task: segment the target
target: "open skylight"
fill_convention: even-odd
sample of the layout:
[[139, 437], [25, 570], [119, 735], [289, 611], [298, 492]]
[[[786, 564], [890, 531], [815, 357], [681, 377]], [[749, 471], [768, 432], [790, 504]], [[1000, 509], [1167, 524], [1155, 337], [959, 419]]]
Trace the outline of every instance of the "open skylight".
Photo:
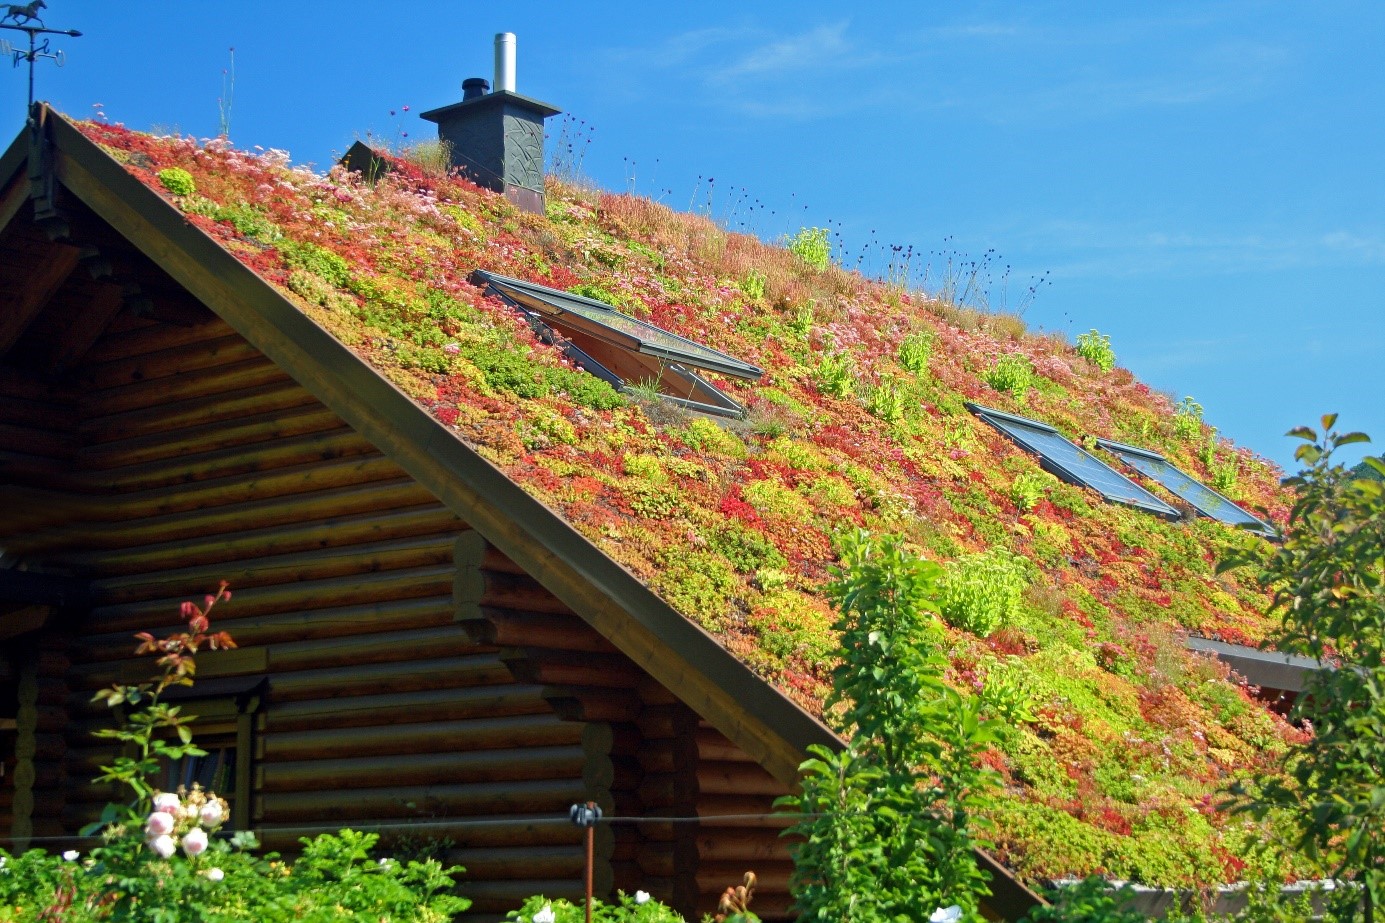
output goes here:
[[1234, 526], [1269, 535], [1274, 532], [1270, 527], [1221, 494], [1197, 481], [1170, 463], [1163, 456], [1148, 450], [1106, 440], [1097, 439], [1098, 446], [1120, 458], [1123, 462], [1161, 485], [1187, 502], [1203, 515]]
[[659, 358], [742, 379], [757, 380], [764, 374], [762, 369], [623, 313], [611, 306], [592, 299], [540, 285], [477, 270], [472, 277], [486, 284], [492, 292], [552, 319], [561, 319], [621, 347]]
[[476, 269], [471, 279], [519, 310], [542, 339], [563, 348], [572, 361], [621, 390], [634, 383], [652, 383], [663, 397], [693, 409], [724, 416], [743, 416], [744, 408], [687, 366], [754, 381], [763, 375], [762, 369], [628, 315], [598, 301], [548, 287]]
[[1005, 413], [968, 402], [967, 408], [1026, 450], [1038, 456], [1042, 467], [1062, 480], [1096, 490], [1107, 500], [1140, 508], [1171, 519], [1181, 518], [1178, 511], [1060, 434], [1055, 428], [1033, 420]]

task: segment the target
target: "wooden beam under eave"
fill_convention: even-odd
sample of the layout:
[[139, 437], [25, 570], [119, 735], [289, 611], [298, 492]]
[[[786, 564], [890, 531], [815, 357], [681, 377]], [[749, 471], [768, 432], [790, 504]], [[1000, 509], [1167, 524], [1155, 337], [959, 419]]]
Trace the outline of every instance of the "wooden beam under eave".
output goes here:
[[26, 605], [10, 611], [0, 611], [0, 642], [7, 641], [41, 628], [52, 613], [52, 608], [45, 605]]
[[26, 275], [21, 272], [18, 278], [18, 297], [9, 306], [0, 301], [0, 357], [8, 352], [68, 278], [77, 265], [80, 249], [68, 245], [55, 243], [49, 245], [46, 253], [34, 261]]
[[123, 291], [120, 285], [105, 283], [96, 286], [87, 303], [77, 311], [76, 315], [61, 335], [54, 340], [45, 361], [50, 374], [56, 374], [76, 364], [99, 340], [123, 305]]
[[27, 181], [21, 176], [16, 176], [0, 196], [0, 233], [3, 233], [10, 223], [19, 213], [28, 196], [29, 187]]

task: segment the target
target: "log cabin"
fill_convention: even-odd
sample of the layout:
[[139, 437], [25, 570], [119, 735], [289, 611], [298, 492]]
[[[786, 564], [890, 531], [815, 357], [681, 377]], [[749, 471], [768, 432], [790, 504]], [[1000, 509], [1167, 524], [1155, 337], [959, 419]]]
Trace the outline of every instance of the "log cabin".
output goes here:
[[[753, 869], [761, 882], [754, 907], [765, 920], [787, 919], [790, 860], [771, 802], [790, 790], [808, 744], [841, 745], [833, 733], [510, 478], [62, 117], [43, 106], [0, 160], [0, 519], [0, 733], [6, 741], [0, 824], [8, 849], [61, 846], [119, 792], [88, 783], [111, 753], [91, 732], [111, 720], [92, 692], [149, 676], [150, 662], [133, 658], [132, 632], [175, 624], [179, 601], [229, 580], [235, 598], [215, 613], [240, 646], [203, 656], [185, 705], [210, 756], [182, 779], [215, 785], [231, 799], [234, 827], [253, 830], [267, 849], [291, 851], [300, 836], [347, 826], [384, 830], [386, 842], [430, 843], [467, 868], [462, 891], [476, 902], [468, 919], [495, 920], [529, 894], [575, 895], [583, 872], [581, 833], [566, 820], [570, 804], [594, 801], [613, 821], [596, 829], [596, 890], [647, 890], [689, 915], [712, 910], [721, 891]], [[993, 914], [1014, 919], [1035, 900], [1024, 886], [994, 863]]]

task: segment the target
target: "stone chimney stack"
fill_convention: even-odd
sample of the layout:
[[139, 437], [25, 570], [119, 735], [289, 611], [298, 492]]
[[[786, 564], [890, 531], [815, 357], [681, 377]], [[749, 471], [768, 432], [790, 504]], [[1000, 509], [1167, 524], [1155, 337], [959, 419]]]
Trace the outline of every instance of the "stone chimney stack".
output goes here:
[[501, 192], [519, 208], [541, 215], [544, 211], [544, 119], [561, 111], [551, 105], [518, 94], [515, 89], [516, 38], [512, 32], [495, 35], [495, 89], [491, 93], [484, 78], [471, 77], [463, 82], [463, 97], [460, 102], [421, 113], [421, 117], [438, 125], [439, 139], [450, 147], [451, 164], [478, 185]]

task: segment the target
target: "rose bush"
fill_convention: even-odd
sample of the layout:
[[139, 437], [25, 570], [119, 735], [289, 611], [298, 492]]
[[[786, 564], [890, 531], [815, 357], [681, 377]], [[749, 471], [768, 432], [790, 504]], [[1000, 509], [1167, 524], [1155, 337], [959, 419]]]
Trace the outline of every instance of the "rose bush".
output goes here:
[[216, 594], [206, 596], [203, 606], [185, 602], [181, 610], [189, 629], [160, 640], [141, 632], [138, 653], [156, 653], [162, 674], [149, 683], [105, 689], [95, 697], [128, 710], [122, 725], [97, 734], [125, 744], [125, 754], [103, 769], [98, 781], [119, 781], [132, 791], [132, 802], [108, 806], [101, 821], [83, 834], [99, 834], [100, 844], [86, 854], [70, 849], [57, 856], [37, 848], [15, 856], [0, 849], [0, 923], [93, 923], [98, 920], [137, 923], [214, 923], [236, 921], [263, 923], [383, 923], [445, 923], [471, 905], [452, 893], [457, 867], [445, 870], [437, 860], [398, 862], [372, 858], [378, 835], [347, 830], [303, 840], [302, 856], [291, 863], [272, 853], [256, 856], [257, 841], [247, 830], [226, 837], [221, 829], [230, 812], [224, 799], [195, 785], [191, 791], [165, 792], [154, 786], [168, 760], [204, 754], [193, 744], [188, 719], [159, 698], [170, 685], [191, 684], [198, 649], [235, 646], [226, 633], [211, 634], [210, 611], [231, 597], [224, 582]]

